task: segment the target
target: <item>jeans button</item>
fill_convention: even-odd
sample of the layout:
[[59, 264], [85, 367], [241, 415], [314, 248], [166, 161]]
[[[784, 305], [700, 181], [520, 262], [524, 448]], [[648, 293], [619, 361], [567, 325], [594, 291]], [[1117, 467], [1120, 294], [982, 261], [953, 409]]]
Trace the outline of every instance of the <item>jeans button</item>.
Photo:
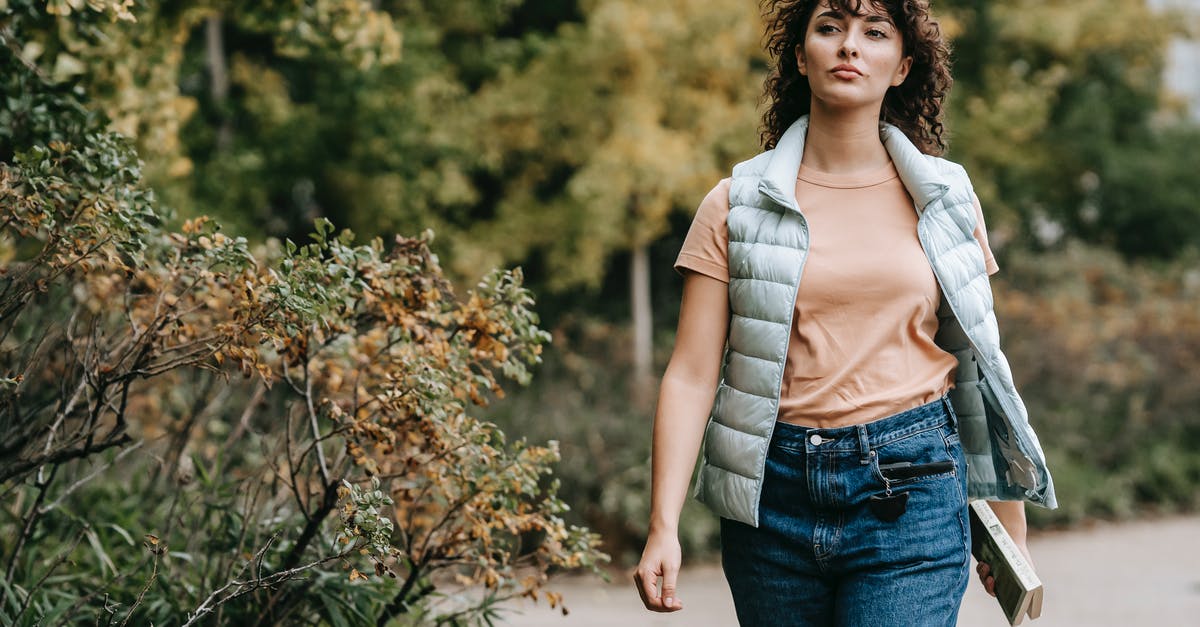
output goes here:
[[808, 440], [815, 446], [820, 445], [824, 441], [822, 437], [818, 434], [812, 434]]

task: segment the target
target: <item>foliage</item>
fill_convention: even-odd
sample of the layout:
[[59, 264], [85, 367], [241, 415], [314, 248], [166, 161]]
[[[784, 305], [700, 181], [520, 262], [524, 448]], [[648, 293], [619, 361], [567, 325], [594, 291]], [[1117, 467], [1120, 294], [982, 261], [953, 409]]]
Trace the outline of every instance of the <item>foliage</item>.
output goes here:
[[[90, 105], [103, 111], [111, 121], [110, 129], [134, 140], [138, 151], [148, 162], [147, 179], [173, 203], [192, 216], [210, 212], [230, 219], [239, 215], [230, 205], [254, 211], [278, 197], [291, 199], [298, 177], [283, 175], [288, 166], [299, 167], [303, 162], [265, 149], [267, 140], [285, 138], [278, 125], [290, 126], [292, 132], [323, 131], [313, 118], [286, 120], [294, 114], [290, 96], [277, 90], [288, 87], [279, 79], [279, 69], [292, 68], [302, 77], [310, 65], [353, 74], [392, 66], [400, 60], [402, 36], [390, 13], [374, 9], [368, 0], [279, 1], [242, 3], [219, 0], [194, 0], [182, 3], [157, 0], [58, 0], [43, 8], [37, 0], [11, 0], [0, 7], [0, 23], [4, 23], [6, 44], [49, 80], [85, 89]], [[234, 57], [234, 68], [221, 70], [230, 73], [237, 86], [249, 90], [246, 122], [258, 149], [246, 145], [234, 153], [213, 147], [212, 159], [236, 165], [237, 178], [226, 180], [221, 195], [205, 197], [200, 182], [193, 191], [190, 176], [197, 168], [196, 150], [204, 148], [213, 132], [187, 137], [183, 127], [195, 118], [201, 104], [192, 86], [205, 70], [204, 28], [211, 18], [250, 44], [250, 57]], [[219, 127], [240, 113], [223, 101], [212, 103], [220, 109], [205, 116], [204, 123]], [[300, 212], [302, 220], [291, 222], [292, 229], [303, 229], [315, 216]], [[266, 68], [255, 57], [264, 55], [277, 67]], [[200, 170], [199, 174], [218, 176], [232, 172]], [[262, 83], [247, 75], [265, 72]], [[319, 140], [306, 132], [300, 139]], [[303, 193], [296, 202], [303, 208]], [[203, 154], [201, 166], [211, 157]], [[291, 202], [275, 208], [292, 208]]]
[[1087, 516], [1126, 517], [1145, 512], [1147, 508], [1195, 510], [1200, 504], [1200, 455], [1200, 419], [1194, 409], [1200, 401], [1200, 281], [1193, 256], [1160, 269], [1125, 262], [1112, 252], [1075, 243], [1052, 255], [1011, 257], [995, 288], [1005, 347], [1056, 480], [1060, 509], [1050, 511], [1029, 508], [1032, 522], [1039, 524], [1075, 522]]
[[272, 242], [255, 249], [205, 217], [186, 220], [178, 230], [143, 184], [141, 162], [128, 140], [105, 129], [106, 118], [86, 109], [78, 91], [56, 84], [8, 47], [0, 50], [6, 85], [19, 85], [21, 97], [6, 100], [0, 185], [0, 489], [6, 495], [0, 545], [0, 615], [5, 625], [68, 622], [271, 624], [329, 617], [336, 625], [372, 621], [480, 623], [496, 617], [498, 603], [516, 594], [538, 597], [550, 568], [595, 567], [603, 558], [594, 535], [560, 519], [566, 508], [548, 477], [557, 447], [507, 441], [501, 431], [467, 413], [500, 393], [501, 377], [527, 383], [548, 335], [540, 329], [520, 271], [493, 271], [460, 299], [427, 246], [433, 235], [360, 245], [322, 219], [309, 245]]
[[[555, 352], [549, 353], [532, 385], [495, 404], [495, 419], [506, 431], [524, 433], [533, 438], [552, 437], [559, 439], [563, 460], [555, 472], [562, 482], [562, 493], [572, 495], [571, 501], [581, 506], [572, 511], [568, 519], [600, 532], [605, 552], [625, 566], [636, 564], [648, 532], [651, 479], [649, 472], [652, 414], [632, 403], [628, 378], [623, 375], [631, 367], [621, 348], [628, 344], [627, 330], [594, 318], [578, 317], [565, 319], [554, 333]], [[680, 528], [680, 540], [686, 556], [704, 556], [718, 547], [718, 520], [699, 503], [689, 497], [685, 502]], [[664, 336], [659, 343], [660, 366], [670, 349]]]
[[[470, 284], [486, 267], [524, 262], [532, 285], [545, 292], [600, 287], [615, 256], [665, 236], [671, 213], [689, 212], [730, 165], [754, 152], [755, 103], [764, 69], [756, 7], [744, 2], [473, 0], [404, 2], [341, 0], [266, 3], [109, 1], [48, 20], [21, 17], [19, 48], [48, 75], [78, 82], [148, 160], [147, 178], [184, 215], [212, 214], [250, 234], [301, 236], [313, 219], [323, 216], [369, 235], [433, 228], [451, 278]], [[954, 43], [956, 86], [950, 100], [951, 157], [967, 163], [1000, 240], [1020, 239], [1055, 247], [1065, 233], [1130, 255], [1171, 257], [1200, 241], [1195, 212], [1196, 179], [1178, 174], [1196, 132], [1194, 122], [1172, 121], [1161, 92], [1165, 47], [1188, 21], [1154, 10], [1143, 0], [989, 2], [949, 0], [935, 7]], [[7, 2], [12, 17], [35, 13], [31, 0]], [[1130, 228], [1169, 213], [1164, 229]], [[82, 0], [50, 5], [80, 8]]]
[[[381, 2], [371, 12], [333, 11], [328, 6], [365, 6], [367, 2], [320, 1], [308, 12], [291, 3], [161, 2], [138, 0], [136, 24], [98, 19], [22, 30], [45, 67], [61, 58], [88, 93], [149, 161], [149, 182], [185, 214], [211, 213], [241, 228], [294, 236], [320, 215], [369, 234], [434, 228], [454, 276], [474, 280], [480, 269], [544, 255], [547, 273], [534, 280], [556, 290], [600, 283], [609, 256], [656, 239], [665, 232], [668, 214], [695, 203], [696, 190], [711, 187], [735, 157], [752, 150], [758, 82], [757, 20], [753, 5], [729, 0], [698, 5], [666, 1], [643, 2], [549, 3], [542, 0], [462, 0], [458, 2]], [[310, 41], [305, 33], [342, 33], [363, 50], [339, 40]], [[219, 19], [219, 58], [204, 28], [210, 19]], [[213, 66], [215, 58], [228, 59], [222, 72]], [[227, 75], [227, 89], [218, 88], [218, 75]]]
[[[0, 468], [8, 503], [0, 558], [9, 556], [0, 611], [50, 614], [75, 605], [99, 616], [134, 610], [138, 618], [184, 615], [209, 600], [215, 622], [256, 622], [255, 603], [293, 619], [322, 612], [337, 624], [408, 608], [408, 621], [465, 611], [486, 621], [503, 595], [528, 589], [523, 577], [556, 564], [540, 546], [572, 565], [600, 560], [576, 523], [601, 528], [618, 556], [640, 549], [648, 499], [649, 416], [624, 393], [621, 308], [601, 300], [624, 291], [624, 251], [647, 244], [666, 268], [699, 198], [737, 161], [754, 153], [755, 103], [764, 69], [754, 3], [602, 0], [305, 1], [0, 0], [0, 199], [13, 216], [0, 239], [0, 358]], [[972, 172], [1004, 270], [996, 284], [1005, 343], [1059, 485], [1060, 510], [1029, 512], [1038, 526], [1135, 512], [1147, 506], [1196, 508], [1195, 337], [1196, 177], [1191, 174], [1196, 123], [1178, 120], [1160, 90], [1164, 48], [1185, 21], [1153, 13], [1144, 0], [1098, 2], [946, 0], [935, 7], [954, 43], [956, 84], [950, 99], [951, 156]], [[564, 311], [559, 337], [536, 384], [493, 408], [508, 430], [559, 444], [513, 443], [465, 409], [496, 394], [503, 376], [525, 381], [543, 343], [524, 284]], [[690, 500], [681, 538], [689, 548], [713, 547], [713, 522]], [[433, 229], [439, 237], [354, 246], [330, 222], [370, 235]], [[680, 281], [666, 271], [653, 278], [660, 325], [670, 325]], [[567, 513], [544, 469], [561, 453], [561, 495], [585, 506]], [[314, 245], [259, 244], [266, 234], [300, 238], [322, 216]], [[480, 598], [439, 568], [494, 587]], [[484, 274], [486, 267], [522, 262], [525, 272]], [[319, 560], [345, 552], [344, 573]], [[1156, 272], [1135, 259], [1176, 259]], [[179, 225], [158, 197], [192, 220]], [[462, 300], [450, 286], [475, 284]], [[223, 236], [217, 221], [247, 238]]]
[[1106, 0], [1095, 2], [1027, 0], [1003, 3], [959, 0], [944, 3], [954, 36], [956, 85], [951, 93], [951, 157], [967, 165], [990, 221], [1005, 238], [1026, 241], [1043, 250], [1064, 243], [1063, 235], [1118, 249], [1131, 258], [1148, 257], [1171, 258], [1200, 243], [1199, 179], [1179, 174], [1191, 161], [1191, 139], [1198, 133], [1196, 122], [1179, 119], [1181, 111], [1166, 109], [1162, 83], [1166, 50], [1173, 37], [1186, 35], [1188, 21], [1178, 14], [1155, 11], [1143, 0]]
[[752, 3], [729, 1], [698, 3], [616, 0], [586, 4], [583, 22], [564, 25], [527, 66], [504, 74], [480, 90], [469, 113], [479, 142], [479, 166], [497, 188], [491, 215], [472, 224], [455, 257], [466, 266], [521, 260], [535, 254], [545, 265], [549, 290], [599, 285], [612, 255], [657, 240], [665, 234], [669, 215], [681, 208], [693, 209], [699, 198], [728, 172], [729, 165], [753, 153], [756, 121], [753, 107], [760, 80], [759, 22]]

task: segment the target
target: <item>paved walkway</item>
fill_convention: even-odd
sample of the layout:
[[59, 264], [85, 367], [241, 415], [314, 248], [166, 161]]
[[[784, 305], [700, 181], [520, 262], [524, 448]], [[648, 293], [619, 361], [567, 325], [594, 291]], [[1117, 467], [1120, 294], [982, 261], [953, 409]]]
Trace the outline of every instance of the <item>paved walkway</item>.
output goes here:
[[[1027, 623], [1037, 627], [1176, 626], [1200, 625], [1200, 515], [1120, 524], [1099, 524], [1089, 529], [1041, 533], [1030, 537], [1029, 548], [1046, 589], [1041, 619]], [[593, 578], [566, 577], [553, 580], [549, 588], [563, 593], [571, 614], [565, 617], [545, 605], [513, 604], [525, 613], [513, 614], [507, 625], [526, 627], [651, 627], [681, 625], [692, 627], [736, 626], [732, 602], [719, 566], [700, 565], [684, 569], [679, 580], [679, 592], [686, 609], [670, 614], [656, 614], [643, 609], [629, 575], [614, 575], [612, 585]], [[976, 577], [972, 559], [972, 578], [960, 614], [959, 627], [1004, 627], [1008, 625], [995, 600], [984, 592]]]

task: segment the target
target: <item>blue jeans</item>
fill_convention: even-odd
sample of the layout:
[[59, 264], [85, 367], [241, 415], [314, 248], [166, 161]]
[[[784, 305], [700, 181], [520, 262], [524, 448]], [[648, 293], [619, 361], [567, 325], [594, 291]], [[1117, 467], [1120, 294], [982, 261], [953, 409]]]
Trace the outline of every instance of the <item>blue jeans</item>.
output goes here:
[[738, 621], [743, 627], [824, 626], [954, 626], [969, 577], [970, 541], [966, 492], [966, 461], [958, 438], [957, 419], [946, 397], [932, 403], [863, 424], [829, 429], [804, 427], [782, 422], [776, 425], [767, 457], [757, 528], [731, 519], [721, 518], [722, 566], [733, 595]]

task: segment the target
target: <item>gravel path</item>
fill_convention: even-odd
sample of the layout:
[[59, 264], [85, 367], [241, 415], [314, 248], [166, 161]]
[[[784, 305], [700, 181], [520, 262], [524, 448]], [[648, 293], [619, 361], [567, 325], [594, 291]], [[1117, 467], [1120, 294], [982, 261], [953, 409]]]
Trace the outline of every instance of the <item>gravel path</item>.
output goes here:
[[[1032, 534], [1028, 544], [1045, 587], [1043, 614], [1039, 620], [1023, 623], [1039, 627], [1112, 626], [1179, 626], [1200, 625], [1200, 515], [1117, 524], [1102, 523], [1086, 529]], [[684, 610], [667, 615], [644, 611], [632, 583], [631, 573], [614, 575], [612, 585], [593, 578], [567, 577], [552, 580], [550, 589], [564, 593], [571, 614], [565, 617], [541, 604], [513, 604], [515, 611], [506, 625], [525, 627], [650, 627], [678, 625], [693, 627], [736, 626], [731, 599], [718, 564], [685, 568], [679, 579], [679, 593], [685, 604]], [[972, 559], [972, 578], [960, 614], [959, 627], [1003, 627], [1008, 625], [994, 599], [984, 592], [975, 574]]]

